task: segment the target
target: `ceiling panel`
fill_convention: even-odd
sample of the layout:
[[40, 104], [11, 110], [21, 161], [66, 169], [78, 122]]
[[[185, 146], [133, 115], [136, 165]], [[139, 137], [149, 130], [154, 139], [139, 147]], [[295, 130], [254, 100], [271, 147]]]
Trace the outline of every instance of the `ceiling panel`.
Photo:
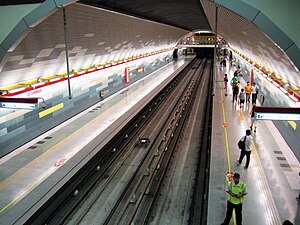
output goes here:
[[201, 29], [210, 30], [210, 27], [202, 8], [199, 0], [142, 0], [144, 1], [138, 0], [83, 0], [79, 2], [90, 4], [99, 7], [106, 8], [121, 12], [135, 16], [170, 25], [191, 31]]

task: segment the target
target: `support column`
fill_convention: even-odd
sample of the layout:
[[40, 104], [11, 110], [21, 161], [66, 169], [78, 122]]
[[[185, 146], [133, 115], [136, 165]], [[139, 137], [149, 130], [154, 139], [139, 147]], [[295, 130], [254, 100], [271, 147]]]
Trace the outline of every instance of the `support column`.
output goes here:
[[65, 9], [64, 7], [62, 8], [63, 12], [64, 28], [64, 37], [65, 45], [66, 59], [67, 71], [68, 79], [68, 83], [69, 99], [71, 99], [72, 98], [70, 82], [70, 74], [69, 65], [68, 54], [67, 37], [67, 29], [66, 20]]
[[216, 52], [217, 48], [217, 31], [218, 15], [218, 4], [216, 4], [215, 21], [215, 38], [214, 55], [213, 72], [213, 86], [212, 93], [213, 97], [215, 94], [216, 78], [216, 62], [217, 58], [216, 56], [217, 50]]

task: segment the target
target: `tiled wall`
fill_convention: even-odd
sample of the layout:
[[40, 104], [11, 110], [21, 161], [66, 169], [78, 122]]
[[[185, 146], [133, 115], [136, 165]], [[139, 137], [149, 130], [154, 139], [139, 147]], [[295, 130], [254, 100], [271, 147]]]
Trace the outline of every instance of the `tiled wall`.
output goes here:
[[[179, 39], [189, 31], [128, 16], [89, 6], [78, 3], [74, 3], [66, 7], [67, 31], [67, 41], [68, 45], [70, 70], [77, 70], [93, 65], [140, 54], [173, 48]], [[125, 87], [124, 78], [124, 68], [117, 69], [116, 66], [105, 71], [77, 77], [71, 79], [72, 99], [69, 99], [66, 81], [44, 87], [37, 93], [24, 93], [23, 97], [44, 97], [48, 109], [59, 104], [63, 107], [43, 117], [38, 116], [40, 112], [46, 112], [41, 108], [21, 114], [12, 119], [3, 119], [10, 116], [8, 110], [0, 109], [0, 158], [4, 155], [71, 117], [89, 107], [100, 100], [99, 92], [104, 89], [106, 97]], [[61, 9], [57, 9], [48, 17], [30, 29], [26, 35], [6, 57], [0, 72], [0, 87], [65, 72], [66, 68], [63, 14]], [[156, 70], [167, 63], [166, 54], [172, 57], [172, 51], [159, 54], [153, 58], [152, 56], [136, 60], [137, 64], [130, 69], [131, 83]], [[137, 72], [144, 65], [145, 73]]]
[[87, 89], [78, 89], [73, 91], [81, 94], [73, 95], [73, 99], [69, 99], [67, 90], [56, 95], [46, 101], [47, 109], [59, 104], [63, 103], [64, 107], [45, 116], [40, 118], [39, 113], [45, 110], [45, 109], [40, 108], [26, 113], [13, 119], [0, 123], [0, 157], [4, 156], [18, 147], [65, 121], [96, 103], [100, 101], [100, 91], [105, 89], [105, 97], [109, 96], [135, 81], [142, 78], [152, 72], [167, 64], [171, 59], [172, 53], [171, 51], [168, 55], [164, 54], [153, 62], [148, 64], [144, 61], [142, 65], [145, 67], [145, 72], [142, 73], [137, 71], [142, 67], [137, 63], [130, 72], [131, 79], [129, 84], [125, 84], [124, 80], [124, 76], [120, 76], [123, 70], [123, 68], [119, 71], [114, 70], [112, 73], [107, 75], [109, 79], [96, 85], [92, 86]]

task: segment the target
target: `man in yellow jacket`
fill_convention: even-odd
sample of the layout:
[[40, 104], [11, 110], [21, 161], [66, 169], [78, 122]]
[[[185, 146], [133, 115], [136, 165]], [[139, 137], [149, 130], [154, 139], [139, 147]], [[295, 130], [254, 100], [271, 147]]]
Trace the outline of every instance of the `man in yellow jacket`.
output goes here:
[[232, 215], [233, 209], [235, 209], [236, 217], [236, 221], [237, 225], [242, 225], [242, 207], [244, 199], [244, 197], [247, 193], [246, 192], [246, 184], [242, 181], [240, 179], [240, 174], [238, 173], [234, 173], [233, 180], [233, 181], [228, 182], [228, 184], [226, 188], [228, 202], [227, 200], [227, 209], [226, 216], [223, 223], [220, 225], [228, 225], [231, 219]]
[[250, 103], [250, 99], [252, 86], [251, 86], [249, 81], [248, 81], [246, 86], [244, 88], [246, 95], [246, 103]]

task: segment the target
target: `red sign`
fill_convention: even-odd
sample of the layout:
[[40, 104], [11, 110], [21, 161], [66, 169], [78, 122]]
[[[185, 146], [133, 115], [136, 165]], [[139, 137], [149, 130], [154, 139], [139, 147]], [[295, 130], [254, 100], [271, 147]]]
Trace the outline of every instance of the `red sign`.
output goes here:
[[254, 73], [253, 69], [251, 69], [250, 76], [250, 85], [252, 85], [254, 77]]
[[228, 181], [233, 181], [233, 179], [234, 173], [232, 171], [228, 172], [228, 170], [225, 174], [227, 182]]
[[125, 82], [126, 84], [130, 82], [130, 68], [128, 67], [126, 67], [124, 72], [124, 76]]

